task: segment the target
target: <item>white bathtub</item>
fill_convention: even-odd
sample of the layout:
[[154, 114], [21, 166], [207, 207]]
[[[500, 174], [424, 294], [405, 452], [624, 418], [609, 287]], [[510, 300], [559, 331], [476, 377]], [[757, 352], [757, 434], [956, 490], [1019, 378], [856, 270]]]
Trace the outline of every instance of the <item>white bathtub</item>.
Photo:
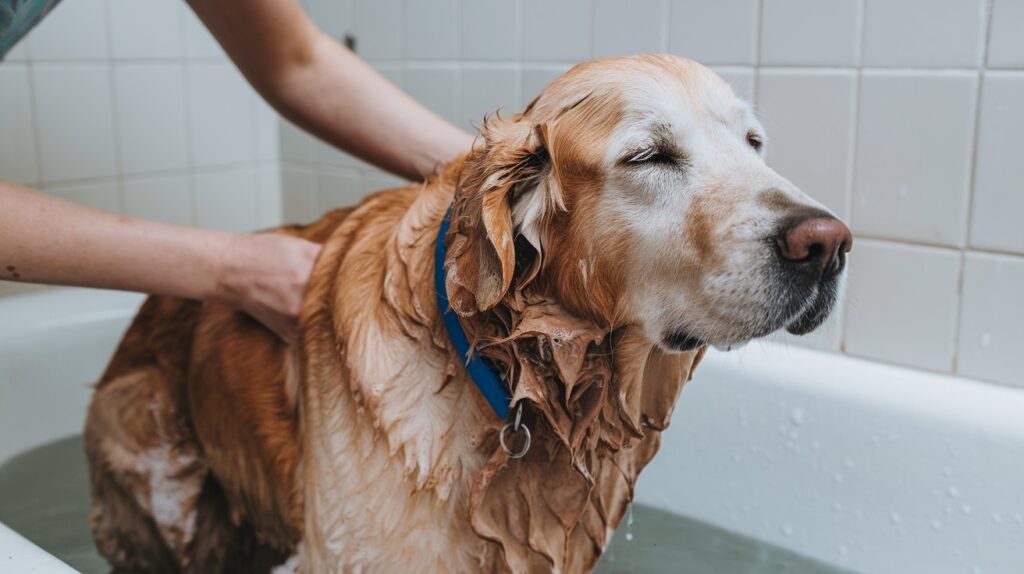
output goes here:
[[[684, 392], [661, 452], [641, 478], [638, 500], [705, 521], [859, 572], [1014, 574], [1024, 572], [1024, 392], [794, 348], [757, 344], [731, 354], [710, 353]], [[0, 464], [12, 455], [51, 440], [80, 432], [91, 381], [96, 379], [141, 299], [137, 295], [81, 290], [60, 291], [0, 300]], [[17, 572], [70, 572], [69, 568], [0, 524], [0, 554]]]

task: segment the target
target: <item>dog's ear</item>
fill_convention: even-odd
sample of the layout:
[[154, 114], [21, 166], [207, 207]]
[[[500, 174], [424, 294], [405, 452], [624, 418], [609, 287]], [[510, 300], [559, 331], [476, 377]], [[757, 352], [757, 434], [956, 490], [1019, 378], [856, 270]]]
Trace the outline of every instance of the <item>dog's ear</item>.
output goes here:
[[[512, 285], [516, 270], [516, 227], [523, 224], [523, 217], [539, 217], [539, 209], [517, 209], [514, 217], [513, 204], [533, 204], [532, 194], [548, 191], [543, 183], [549, 172], [549, 157], [545, 143], [546, 133], [544, 126], [533, 125], [520, 115], [505, 119], [495, 115], [486, 119], [479, 139], [468, 157], [456, 186], [446, 267], [449, 302], [456, 313], [466, 316], [490, 309], [499, 303]], [[527, 238], [539, 252], [539, 246], [528, 234]]]

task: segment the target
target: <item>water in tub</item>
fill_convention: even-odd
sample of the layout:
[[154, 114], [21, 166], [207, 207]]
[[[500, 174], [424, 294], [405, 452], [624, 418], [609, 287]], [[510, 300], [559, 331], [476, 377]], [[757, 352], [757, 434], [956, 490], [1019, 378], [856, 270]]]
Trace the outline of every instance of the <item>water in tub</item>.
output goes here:
[[[781, 574], [835, 574], [842, 571], [777, 547], [766, 544], [687, 518], [637, 504], [632, 510], [632, 520], [623, 519], [610, 548], [595, 571], [602, 573], [642, 574], [666, 573], [697, 574]], [[81, 437], [71, 437], [30, 450], [14, 457], [0, 467], [0, 520], [40, 546], [85, 574], [105, 574], [110, 569], [94, 548], [86, 517], [88, 509], [88, 481]]]

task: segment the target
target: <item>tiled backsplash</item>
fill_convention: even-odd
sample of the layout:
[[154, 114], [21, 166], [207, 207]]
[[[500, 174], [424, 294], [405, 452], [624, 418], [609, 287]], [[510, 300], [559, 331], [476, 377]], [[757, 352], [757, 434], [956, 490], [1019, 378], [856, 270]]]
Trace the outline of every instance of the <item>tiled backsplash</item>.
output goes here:
[[[77, 202], [111, 211], [174, 223], [246, 231], [281, 222], [278, 118], [256, 95], [182, 0], [65, 0], [0, 64], [0, 178], [29, 185]], [[22, 286], [0, 281], [0, 295], [26, 289]]]
[[[845, 304], [820, 331], [804, 338], [783, 337], [798, 344], [926, 369], [1024, 386], [1024, 160], [1020, 134], [1024, 129], [1024, 0], [616, 0], [310, 0], [303, 3], [320, 26], [337, 39], [352, 33], [358, 52], [387, 77], [440, 114], [468, 129], [493, 110], [517, 111], [556, 76], [576, 62], [593, 57], [666, 50], [707, 63], [755, 105], [770, 135], [768, 163], [850, 222], [857, 238]], [[0, 70], [0, 177], [36, 184], [63, 196], [147, 217], [244, 230], [274, 221], [279, 170], [286, 220], [303, 220], [400, 181], [344, 155], [281, 122], [254, 96], [189, 11], [177, 0], [110, 0], [103, 19], [89, 12], [104, 0], [68, 0]]]

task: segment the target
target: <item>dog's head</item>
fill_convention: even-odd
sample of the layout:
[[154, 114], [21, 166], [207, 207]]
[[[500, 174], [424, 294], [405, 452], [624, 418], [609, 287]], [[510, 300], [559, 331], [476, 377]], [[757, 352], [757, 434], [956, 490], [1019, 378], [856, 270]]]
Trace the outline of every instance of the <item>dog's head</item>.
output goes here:
[[766, 136], [748, 104], [736, 97], [726, 83], [702, 65], [675, 56], [648, 55], [588, 62], [577, 66], [552, 83], [521, 113], [508, 118], [492, 117], [485, 122], [479, 140], [464, 165], [456, 196], [455, 217], [465, 240], [453, 250], [447, 279], [453, 308], [465, 317], [493, 307], [527, 281], [574, 312], [609, 326], [638, 324], [651, 341], [670, 351], [686, 351], [706, 343], [721, 347], [737, 345], [782, 328], [799, 335], [822, 324], [836, 300], [852, 238], [845, 224], [764, 163]]

